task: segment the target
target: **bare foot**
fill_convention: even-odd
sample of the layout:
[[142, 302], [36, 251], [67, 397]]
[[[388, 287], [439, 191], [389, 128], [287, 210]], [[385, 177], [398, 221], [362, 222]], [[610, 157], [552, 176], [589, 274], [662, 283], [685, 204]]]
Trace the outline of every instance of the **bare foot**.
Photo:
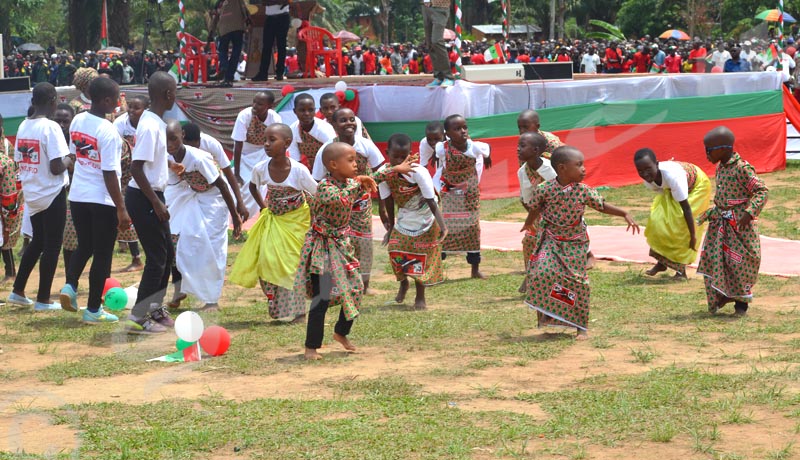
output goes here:
[[473, 266], [471, 274], [471, 278], [476, 279], [486, 279], [487, 277], [481, 273], [477, 267]]
[[583, 330], [579, 330], [577, 331], [576, 340], [579, 341], [583, 341], [588, 340], [589, 336], [587, 331]]
[[652, 268], [646, 271], [645, 274], [649, 276], [654, 276], [659, 273], [667, 270], [667, 267], [662, 264], [660, 262], [655, 264]]
[[322, 355], [318, 353], [316, 349], [312, 349], [306, 348], [304, 354], [304, 358], [307, 360], [311, 360], [311, 361], [324, 359]]
[[128, 243], [124, 242], [119, 242], [118, 247], [117, 253], [119, 254], [123, 254], [128, 253], [129, 246]]
[[348, 338], [337, 333], [334, 333], [333, 338], [334, 340], [338, 342], [348, 351], [356, 351], [356, 347], [348, 340]]
[[526, 293], [527, 283], [527, 278], [528, 277], [524, 278], [518, 290], [519, 293]]
[[122, 272], [128, 273], [133, 272], [137, 272], [143, 270], [144, 266], [140, 258], [134, 258], [130, 265], [129, 265], [122, 270]]
[[400, 286], [397, 294], [395, 299], [396, 303], [401, 304], [404, 302], [406, 295], [410, 285], [408, 279], [407, 279], [400, 282]]
[[596, 261], [597, 260], [592, 252], [591, 251], [587, 253], [587, 258], [586, 269], [589, 270], [593, 269], [595, 267]]
[[179, 294], [173, 296], [172, 300], [171, 301], [167, 303], [167, 307], [174, 309], [176, 309], [180, 307], [182, 301], [186, 299], [187, 295], [183, 293], [179, 293]]
[[295, 317], [290, 323], [291, 324], [302, 324], [306, 322], [306, 316], [307, 315], [303, 314]]
[[736, 310], [733, 316], [736, 317], [742, 318], [747, 316], [747, 311], [745, 310]]
[[217, 303], [208, 303], [203, 306], [200, 310], [202, 312], [217, 312], [221, 309]]
[[427, 308], [427, 304], [425, 299], [424, 298], [422, 299], [416, 299], [414, 305], [414, 309], [417, 310], [426, 310]]
[[15, 276], [5, 276], [0, 283], [1, 284], [5, 284], [11, 281], [15, 280]]
[[680, 272], [675, 272], [677, 273], [673, 276], [673, 280], [680, 281], [688, 281], [688, 277], [687, 277], [686, 273]]

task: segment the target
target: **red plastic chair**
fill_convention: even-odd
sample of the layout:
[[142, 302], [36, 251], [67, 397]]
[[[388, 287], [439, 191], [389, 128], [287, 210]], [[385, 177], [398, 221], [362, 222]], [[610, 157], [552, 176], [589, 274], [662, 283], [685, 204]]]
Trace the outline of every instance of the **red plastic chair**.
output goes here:
[[[191, 82], [197, 82], [199, 77], [202, 83], [206, 83], [208, 79], [208, 67], [209, 57], [212, 62], [218, 61], [218, 55], [216, 47], [216, 43], [212, 42], [209, 47], [209, 51], [205, 51], [206, 42], [202, 41], [188, 33], [184, 33], [186, 41], [186, 46], [180, 50], [185, 54], [187, 72], [189, 73], [188, 78]], [[177, 38], [181, 40], [181, 32], [176, 32]]]
[[[343, 76], [345, 71], [342, 56], [342, 49], [341, 40], [325, 29], [314, 27], [306, 27], [298, 31], [298, 40], [303, 41], [306, 45], [306, 59], [304, 71], [304, 77], [315, 77], [315, 73], [317, 58], [321, 55], [324, 59], [326, 76], [332, 76], [331, 61], [335, 59], [338, 75]], [[333, 46], [328, 50], [325, 49], [325, 41], [326, 37]]]

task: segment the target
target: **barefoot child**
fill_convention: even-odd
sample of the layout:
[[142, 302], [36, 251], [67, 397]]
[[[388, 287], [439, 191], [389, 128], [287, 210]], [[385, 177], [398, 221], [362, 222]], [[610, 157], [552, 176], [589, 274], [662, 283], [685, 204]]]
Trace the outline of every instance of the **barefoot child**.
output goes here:
[[[426, 309], [425, 287], [443, 282], [440, 246], [447, 234], [443, 218], [437, 204], [437, 199], [432, 180], [427, 170], [421, 164], [413, 167], [409, 174], [394, 174], [378, 186], [381, 199], [385, 201], [389, 227], [384, 243], [388, 245], [389, 259], [400, 287], [395, 300], [399, 303], [403, 302], [409, 287], [408, 277], [414, 279], [416, 290], [414, 309]], [[406, 134], [393, 134], [388, 141], [388, 158], [392, 166], [400, 165], [409, 157], [411, 150], [411, 140]], [[397, 221], [395, 222], [394, 204], [398, 205]]]
[[[372, 200], [369, 193], [364, 192], [361, 197], [353, 202], [353, 208], [350, 220], [349, 236], [355, 250], [355, 256], [359, 263], [365, 291], [368, 289], [373, 259], [372, 232]], [[372, 171], [376, 171], [385, 161], [383, 156], [375, 144], [370, 140], [356, 135], [356, 118], [352, 110], [343, 108], [336, 111], [334, 115], [334, 126], [337, 136], [333, 142], [343, 142], [353, 147], [357, 153], [356, 159], [357, 165], [357, 175], [362, 176], [367, 175]], [[316, 156], [312, 174], [315, 180], [322, 181], [328, 172], [321, 157], [324, 146]]]
[[[60, 310], [60, 304], [50, 302], [50, 294], [61, 247], [66, 217], [66, 187], [68, 183], [67, 170], [74, 162], [58, 123], [48, 119], [54, 112], [57, 106], [57, 94], [54, 85], [44, 82], [36, 85], [32, 92], [33, 115], [22, 122], [17, 133], [14, 158], [19, 166], [22, 188], [29, 211], [32, 228], [32, 238], [21, 259], [18, 273], [8, 303], [23, 306], [33, 306], [35, 311]], [[25, 290], [29, 276], [37, 262], [39, 262], [39, 287], [35, 302], [27, 298]]]
[[92, 103], [90, 109], [77, 115], [70, 126], [71, 151], [76, 154], [76, 162], [69, 194], [69, 203], [78, 241], [77, 248], [72, 256], [66, 269], [66, 284], [61, 290], [60, 297], [61, 309], [73, 312], [78, 312], [77, 295], [78, 283], [88, 261], [92, 257], [92, 263], [89, 276], [89, 293], [86, 310], [82, 312], [82, 321], [87, 324], [113, 323], [118, 321], [117, 316], [104, 311], [102, 295], [105, 283], [110, 275], [118, 228], [129, 228], [130, 220], [120, 190], [122, 139], [112, 124], [105, 117], [116, 109], [119, 96], [119, 86], [112, 79], [96, 78], [89, 85]]
[[530, 203], [530, 211], [522, 231], [532, 230], [541, 216], [538, 232], [538, 242], [529, 264], [526, 304], [537, 311], [539, 327], [552, 326], [567, 328], [577, 328], [577, 339], [582, 340], [587, 338], [590, 290], [586, 269], [586, 254], [589, 242], [583, 215], [586, 205], [606, 214], [623, 217], [634, 233], [639, 231], [639, 227], [626, 211], [606, 203], [598, 192], [581, 182], [585, 176], [584, 155], [574, 147], [563, 146], [556, 149], [551, 158], [551, 164], [558, 177], [535, 187]]
[[165, 190], [165, 199], [170, 212], [169, 224], [173, 235], [179, 235], [175, 258], [180, 280], [172, 280], [180, 284], [180, 292], [194, 295], [204, 305], [203, 310], [217, 309], [224, 283], [227, 258], [228, 236], [228, 213], [232, 219], [234, 236], [238, 237], [241, 231], [241, 221], [228, 185], [221, 173], [217, 163], [209, 153], [184, 144], [182, 127], [177, 120], [169, 120], [166, 127], [167, 150], [173, 162], [182, 165], [180, 177], [170, 168], [168, 184]]
[[435, 147], [440, 142], [444, 142], [445, 136], [443, 124], [439, 121], [432, 121], [427, 124], [425, 130], [425, 137], [421, 140], [419, 144], [420, 164], [428, 169], [428, 172], [435, 173], [437, 166], [435, 159]]
[[0, 217], [2, 224], [2, 255], [5, 271], [4, 282], [13, 279], [16, 275], [16, 268], [13, 251], [19, 239], [21, 228], [24, 203], [21, 191], [21, 185], [18, 179], [19, 170], [17, 163], [13, 161], [14, 148], [4, 135], [2, 115], [0, 115]]
[[[522, 205], [529, 212], [535, 189], [539, 184], [556, 178], [556, 174], [547, 158], [542, 158], [546, 148], [546, 139], [538, 133], [532, 132], [525, 132], [520, 135], [518, 142], [518, 158], [522, 165], [519, 169], [517, 174], [520, 186], [520, 194]], [[524, 293], [527, 280], [527, 270], [530, 259], [537, 244], [537, 232], [538, 222], [534, 222], [534, 229], [526, 231], [522, 241], [524, 266], [526, 275], [518, 291]]]
[[470, 140], [466, 119], [460, 115], [451, 115], [443, 122], [447, 140], [436, 145], [436, 157], [439, 163], [434, 182], [442, 196], [442, 211], [448, 231], [448, 235], [443, 244], [444, 257], [449, 253], [466, 253], [467, 262], [472, 266], [471, 278], [485, 278], [479, 270], [481, 260], [480, 249], [480, 193], [479, 184], [484, 167], [491, 168], [490, 147], [487, 143]]
[[[310, 225], [310, 209], [305, 199], [306, 194], [314, 195], [317, 190], [317, 184], [306, 167], [285, 154], [292, 140], [292, 130], [284, 124], [273, 124], [267, 130], [267, 139], [265, 145], [269, 158], [254, 167], [250, 189], [261, 210], [259, 218], [249, 232], [248, 237], [231, 270], [230, 281], [241, 286], [251, 288], [259, 282], [269, 302], [269, 316], [274, 319], [286, 318], [299, 322], [305, 317], [306, 309], [304, 290], [294, 290], [294, 277], [300, 262], [301, 250]], [[260, 192], [264, 186], [268, 187], [266, 197], [261, 197]]]
[[702, 214], [708, 209], [711, 193], [711, 182], [701, 169], [690, 163], [671, 161], [658, 162], [654, 152], [648, 148], [637, 150], [634, 156], [634, 162], [638, 173], [647, 188], [658, 193], [651, 206], [650, 215], [644, 233], [650, 248], [650, 255], [658, 262], [645, 273], [651, 277], [670, 268], [676, 271], [675, 277], [681, 279], [687, 278], [685, 266], [694, 262], [697, 258], [697, 251], [705, 226], [696, 225], [694, 217]]
[[722, 126], [713, 129], [706, 134], [704, 141], [707, 159], [716, 165], [716, 179], [717, 187], [713, 206], [697, 219], [701, 223], [708, 221], [709, 226], [703, 246], [697, 272], [705, 277], [705, 287], [709, 311], [714, 314], [727, 303], [734, 302], [735, 315], [745, 316], [752, 298], [752, 288], [757, 282], [761, 257], [760, 244], [756, 219], [767, 202], [768, 188], [749, 163], [743, 160], [734, 148], [735, 136], [729, 128]]
[[298, 119], [290, 126], [292, 133], [291, 144], [288, 149], [289, 155], [292, 159], [305, 165], [310, 170], [314, 167], [316, 154], [324, 144], [333, 140], [337, 135], [330, 124], [319, 118], [315, 117], [316, 106], [313, 96], [307, 93], [301, 93], [294, 98], [294, 112]]
[[367, 176], [358, 176], [358, 154], [351, 144], [335, 142], [325, 146], [318, 158], [329, 173], [319, 184], [316, 195], [311, 204], [313, 220], [301, 252], [301, 258], [295, 282], [296, 288], [303, 289], [312, 300], [308, 315], [307, 332], [305, 344], [305, 358], [314, 360], [323, 358], [317, 351], [322, 345], [324, 330], [325, 316], [329, 305], [342, 305], [334, 330], [333, 338], [349, 351], [355, 351], [354, 347], [347, 337], [352, 327], [353, 321], [358, 314], [363, 290], [363, 283], [358, 271], [359, 263], [355, 256], [346, 231], [350, 222], [355, 202], [361, 199], [365, 192], [370, 193], [376, 190], [375, 180], [384, 181], [392, 174], [408, 174], [411, 170], [411, 163], [407, 161], [400, 165], [384, 168], [374, 174], [375, 179]]

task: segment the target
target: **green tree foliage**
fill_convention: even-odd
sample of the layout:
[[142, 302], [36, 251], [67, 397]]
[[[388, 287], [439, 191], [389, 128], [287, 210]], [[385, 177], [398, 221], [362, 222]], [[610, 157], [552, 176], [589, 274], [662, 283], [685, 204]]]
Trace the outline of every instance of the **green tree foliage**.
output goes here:
[[624, 0], [617, 14], [617, 24], [626, 36], [639, 38], [648, 35], [654, 37], [669, 29], [680, 29], [685, 27], [685, 22], [681, 14], [686, 4], [685, 0]]

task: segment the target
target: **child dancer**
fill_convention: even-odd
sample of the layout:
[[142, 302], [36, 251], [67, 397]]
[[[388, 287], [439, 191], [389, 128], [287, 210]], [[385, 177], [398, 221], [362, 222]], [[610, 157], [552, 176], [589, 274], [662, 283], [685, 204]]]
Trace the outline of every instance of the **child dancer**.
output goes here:
[[564, 144], [557, 135], [541, 130], [540, 117], [537, 111], [528, 109], [529, 110], [522, 111], [518, 116], [517, 122], [520, 135], [526, 132], [538, 133], [544, 137], [546, 141], [546, 147], [542, 156], [545, 158], [550, 158], [554, 150]]
[[363, 284], [362, 279], [358, 274], [359, 262], [354, 256], [346, 231], [355, 202], [363, 196], [377, 190], [375, 180], [382, 181], [394, 173], [407, 175], [411, 170], [411, 164], [408, 160], [400, 165], [384, 168], [374, 174], [375, 179], [367, 176], [358, 176], [357, 154], [353, 146], [340, 142], [333, 142], [324, 147], [318, 158], [329, 173], [319, 184], [312, 206], [313, 221], [302, 249], [300, 262], [294, 287], [304, 289], [312, 301], [308, 315], [307, 332], [305, 344], [305, 359], [316, 360], [323, 357], [316, 351], [322, 346], [325, 316], [329, 305], [342, 305], [333, 338], [349, 351], [354, 351], [355, 347], [347, 338], [355, 318], [359, 313]]
[[309, 170], [314, 166], [316, 154], [324, 144], [333, 140], [337, 135], [330, 124], [319, 118], [315, 117], [316, 106], [312, 95], [305, 93], [301, 93], [294, 98], [294, 112], [298, 120], [291, 125], [292, 136], [291, 143], [288, 149], [289, 155], [292, 159], [306, 165]]
[[[330, 125], [334, 125], [334, 114], [340, 107], [339, 98], [333, 93], [324, 93], [320, 98], [320, 110], [316, 116], [321, 119], [327, 121]], [[370, 139], [369, 134], [364, 126], [362, 121], [359, 117], [355, 116], [356, 124], [356, 130], [355, 132], [356, 136], [364, 137]]]
[[444, 125], [439, 121], [432, 121], [427, 124], [425, 130], [425, 137], [419, 142], [420, 165], [427, 168], [429, 172], [435, 173], [437, 166], [436, 162], [430, 162], [435, 159], [435, 148], [437, 144], [445, 141]]
[[[261, 208], [260, 216], [250, 231], [248, 237], [231, 270], [230, 281], [241, 286], [251, 288], [259, 282], [269, 302], [269, 316], [274, 319], [288, 318], [296, 322], [303, 321], [306, 311], [304, 291], [294, 289], [294, 281], [305, 237], [310, 227], [310, 211], [304, 194], [314, 195], [317, 190], [317, 184], [306, 167], [285, 154], [292, 141], [292, 130], [284, 124], [273, 124], [267, 130], [267, 139], [265, 145], [269, 158], [254, 167], [250, 188], [251, 192]], [[268, 187], [266, 197], [262, 197], [259, 192], [264, 186]]]
[[[364, 192], [361, 197], [353, 202], [353, 211], [351, 215], [349, 235], [355, 250], [355, 257], [359, 262], [365, 291], [368, 289], [373, 258], [372, 233], [372, 201], [369, 193]], [[343, 142], [353, 147], [357, 153], [356, 159], [357, 165], [357, 175], [363, 176], [369, 174], [370, 170], [375, 171], [386, 161], [377, 147], [371, 140], [355, 135], [356, 127], [355, 115], [351, 109], [343, 108], [336, 111], [334, 115], [334, 127], [338, 137], [333, 142]], [[328, 172], [322, 159], [321, 154], [325, 147], [324, 146], [316, 156], [312, 174], [315, 180], [323, 180]]]
[[756, 174], [754, 168], [740, 157], [734, 148], [735, 136], [727, 127], [722, 126], [713, 129], [706, 134], [704, 141], [708, 161], [717, 165], [716, 176], [717, 189], [714, 198], [714, 205], [699, 217], [700, 224], [708, 220], [709, 226], [704, 243], [697, 272], [705, 276], [705, 287], [709, 311], [714, 314], [727, 303], [734, 302], [735, 315], [745, 316], [752, 298], [752, 288], [757, 282], [761, 258], [760, 243], [756, 219], [767, 202], [768, 188]]
[[[131, 154], [136, 142], [136, 131], [140, 119], [145, 110], [149, 107], [149, 99], [146, 95], [134, 94], [128, 101], [128, 111], [114, 120], [114, 126], [124, 141], [121, 160], [121, 185], [124, 198], [127, 187], [131, 179]], [[137, 234], [133, 225], [119, 232], [117, 239], [122, 250], [126, 244], [132, 259], [130, 264], [121, 271], [126, 272], [133, 272], [142, 270], [144, 266], [142, 262]]]
[[[71, 258], [77, 248], [78, 244], [77, 234], [74, 225], [69, 202], [67, 202], [66, 211], [66, 220], [62, 245], [62, 249], [65, 271], [69, 266]], [[52, 119], [60, 126], [66, 142], [70, 149], [73, 153], [70, 136], [70, 127], [75, 114], [74, 109], [68, 104], [62, 103], [58, 105]], [[68, 169], [69, 185], [67, 185], [67, 196], [71, 186], [74, 170], [74, 165]]]
[[606, 203], [599, 193], [581, 182], [585, 176], [584, 158], [582, 153], [574, 147], [563, 146], [556, 149], [551, 158], [551, 164], [557, 175], [556, 179], [545, 182], [534, 189], [530, 203], [530, 211], [522, 231], [531, 231], [541, 216], [538, 232], [538, 243], [531, 258], [528, 269], [529, 280], [527, 285], [526, 304], [537, 311], [539, 327], [548, 326], [577, 328], [577, 340], [587, 339], [590, 290], [586, 269], [586, 254], [589, 242], [583, 215], [586, 205], [603, 213], [623, 217], [634, 233], [639, 231], [639, 227], [626, 211]]
[[242, 110], [237, 117], [231, 137], [234, 142], [234, 165], [235, 177], [240, 188], [240, 194], [247, 208], [249, 215], [255, 215], [259, 212], [258, 205], [249, 193], [249, 185], [252, 168], [257, 164], [267, 158], [263, 147], [265, 139], [266, 128], [272, 124], [281, 122], [281, 117], [272, 108], [274, 101], [274, 94], [270, 92], [258, 92], [254, 97], [252, 107]]
[[110, 275], [118, 227], [125, 228], [130, 227], [130, 218], [125, 207], [120, 187], [122, 139], [112, 124], [104, 117], [116, 109], [119, 96], [119, 87], [112, 79], [96, 78], [89, 85], [92, 102], [90, 110], [76, 116], [70, 128], [71, 149], [76, 155], [76, 163], [69, 195], [70, 206], [78, 240], [77, 248], [72, 256], [66, 269], [66, 285], [61, 289], [60, 298], [61, 308], [67, 311], [78, 312], [77, 295], [78, 281], [90, 256], [92, 260], [89, 279], [89, 295], [86, 309], [82, 315], [82, 321], [87, 324], [113, 323], [118, 321], [118, 317], [102, 310], [102, 293], [106, 280]]
[[[384, 182], [379, 185], [380, 198], [385, 201], [389, 225], [384, 244], [388, 244], [389, 258], [396, 277], [400, 284], [399, 290], [395, 300], [399, 303], [403, 302], [409, 288], [409, 277], [414, 280], [416, 291], [414, 309], [423, 309], [427, 307], [425, 296], [425, 287], [439, 283], [443, 281], [440, 243], [446, 238], [447, 232], [442, 215], [437, 204], [437, 199], [432, 180], [427, 170], [422, 165], [415, 165], [409, 174], [393, 174]], [[409, 157], [411, 150], [411, 140], [406, 134], [393, 134], [388, 141], [388, 158], [392, 166], [400, 165]], [[399, 207], [396, 223], [394, 209], [395, 202]]]
[[650, 256], [658, 261], [646, 274], [652, 276], [669, 268], [676, 271], [675, 278], [684, 280], [687, 276], [685, 266], [697, 260], [697, 251], [705, 226], [696, 226], [694, 216], [699, 216], [708, 209], [711, 193], [711, 182], [701, 169], [690, 163], [671, 161], [658, 162], [654, 152], [648, 148], [637, 150], [634, 156], [634, 164], [646, 187], [658, 194], [652, 203], [648, 222], [644, 232], [650, 249]]
[[[526, 132], [520, 135], [518, 142], [518, 158], [522, 165], [519, 169], [517, 174], [520, 186], [520, 196], [522, 204], [526, 211], [530, 211], [531, 205], [535, 188], [542, 183], [556, 178], [556, 174], [551, 165], [550, 160], [543, 157], [547, 144], [545, 138], [538, 133]], [[522, 241], [524, 266], [526, 273], [531, 256], [537, 244], [536, 229], [539, 223], [535, 221], [533, 229], [526, 231]], [[527, 273], [518, 291], [524, 293], [527, 279]]]
[[[179, 236], [176, 249], [176, 266], [180, 279], [172, 279], [181, 285], [179, 291], [195, 295], [204, 305], [203, 310], [217, 310], [224, 283], [227, 258], [228, 236], [228, 219], [226, 214], [230, 214], [233, 224], [233, 233], [236, 238], [241, 234], [241, 221], [227, 183], [222, 176], [216, 161], [209, 153], [184, 144], [182, 127], [177, 120], [169, 120], [166, 129], [167, 151], [174, 162], [182, 166], [180, 177], [171, 168], [165, 195], [167, 206], [171, 210], [169, 224], [173, 235]], [[199, 140], [199, 129], [191, 136]]]
[[480, 193], [479, 184], [485, 163], [486, 168], [491, 168], [490, 147], [487, 143], [472, 141], [469, 137], [467, 123], [462, 115], [451, 115], [443, 122], [447, 140], [436, 145], [436, 154], [439, 164], [434, 181], [442, 197], [442, 212], [449, 232], [443, 244], [445, 255], [449, 252], [467, 252], [466, 260], [472, 267], [472, 278], [485, 279], [484, 275], [479, 270], [481, 260], [480, 249]]
[[2, 114], [0, 117], [0, 221], [2, 225], [2, 255], [5, 271], [3, 282], [13, 279], [16, 275], [16, 269], [13, 251], [19, 239], [22, 221], [24, 202], [21, 191], [21, 184], [19, 180], [19, 171], [17, 163], [13, 161], [14, 150], [13, 146], [4, 135]]
[[233, 186], [237, 184], [232, 166], [232, 162], [225, 151], [223, 146], [217, 139], [201, 131], [199, 126], [193, 123], [188, 123], [183, 125], [184, 137], [184, 143], [209, 153], [214, 159], [221, 170], [225, 180], [230, 186], [237, 205], [237, 211], [241, 218], [242, 222], [246, 222], [250, 215], [245, 204], [239, 187]]
[[[66, 171], [74, 163], [59, 126], [48, 118], [55, 111], [57, 104], [57, 94], [54, 85], [44, 82], [36, 85], [32, 92], [33, 115], [22, 122], [18, 130], [15, 148], [15, 160], [19, 165], [22, 187], [30, 213], [32, 229], [32, 238], [21, 259], [19, 270], [8, 303], [23, 306], [33, 306], [36, 311], [59, 310], [61, 305], [50, 302], [50, 293], [61, 247], [66, 216], [66, 186], [68, 182]], [[39, 273], [39, 287], [35, 303], [26, 297], [25, 290], [28, 279], [37, 261], [40, 262]]]

